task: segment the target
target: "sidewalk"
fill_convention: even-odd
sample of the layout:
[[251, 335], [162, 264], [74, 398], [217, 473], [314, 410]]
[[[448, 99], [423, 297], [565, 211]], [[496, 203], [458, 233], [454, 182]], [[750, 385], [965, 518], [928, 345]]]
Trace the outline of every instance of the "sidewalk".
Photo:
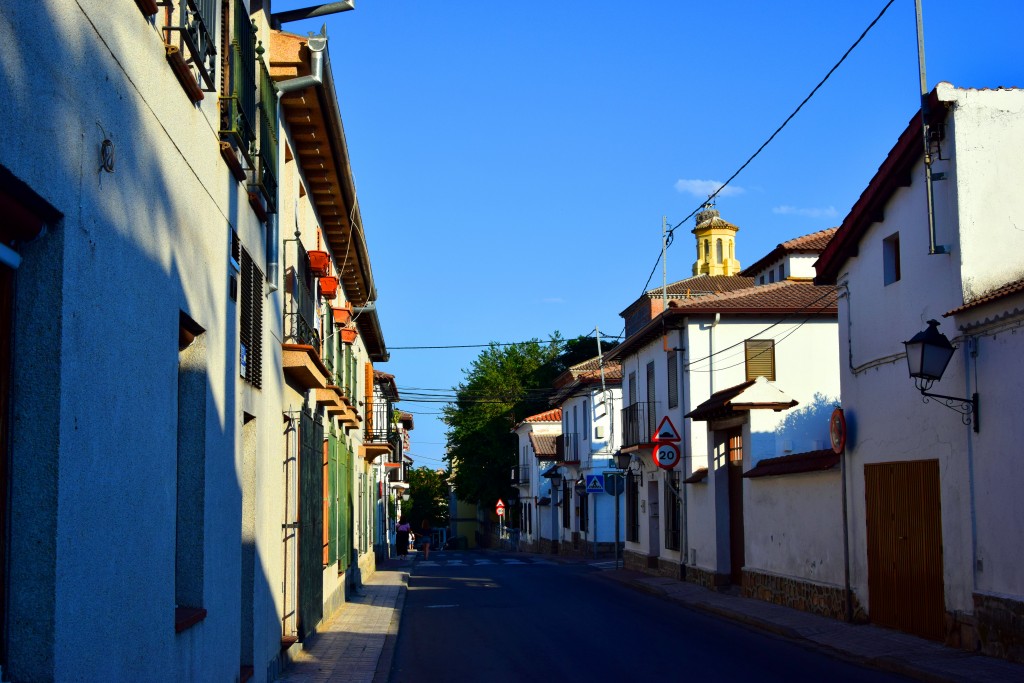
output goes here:
[[347, 602], [320, 626], [318, 635], [310, 647], [294, 654], [292, 663], [277, 680], [284, 683], [383, 683], [387, 680], [406, 591], [411, 563], [389, 560], [364, 583], [358, 595], [352, 595]]
[[870, 625], [856, 625], [751, 598], [713, 591], [694, 584], [623, 569], [605, 571], [598, 575], [665, 598], [690, 608], [709, 613], [812, 646], [845, 660], [889, 671], [920, 680], [941, 683], [957, 681], [986, 682], [1024, 681], [1024, 666], [952, 648], [897, 631]]

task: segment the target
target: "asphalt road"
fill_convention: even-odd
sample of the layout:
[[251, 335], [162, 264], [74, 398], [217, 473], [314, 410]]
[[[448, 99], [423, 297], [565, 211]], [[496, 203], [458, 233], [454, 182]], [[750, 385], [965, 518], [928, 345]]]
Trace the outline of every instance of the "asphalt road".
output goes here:
[[601, 578], [601, 571], [586, 565], [563, 565], [531, 556], [451, 551], [433, 553], [429, 562], [418, 561], [412, 570], [389, 680], [393, 683], [456, 682], [616, 681], [621, 680], [683, 680], [698, 676], [710, 681], [817, 681], [862, 683], [909, 680], [892, 674], [864, 668], [706, 614], [699, 613]]

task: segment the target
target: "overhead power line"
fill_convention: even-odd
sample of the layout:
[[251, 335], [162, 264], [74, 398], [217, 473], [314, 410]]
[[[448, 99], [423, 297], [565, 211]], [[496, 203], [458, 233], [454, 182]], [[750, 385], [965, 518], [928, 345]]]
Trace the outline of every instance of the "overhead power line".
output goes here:
[[[700, 203], [696, 208], [668, 231], [669, 245], [674, 237], [674, 231], [695, 215], [709, 202], [719, 195], [776, 137], [827, 81], [852, 52], [862, 41], [896, 0], [888, 0], [881, 10], [840, 58], [795, 109], [743, 164], [705, 201]], [[662, 258], [661, 250], [641, 293], [646, 293], [652, 279]]]

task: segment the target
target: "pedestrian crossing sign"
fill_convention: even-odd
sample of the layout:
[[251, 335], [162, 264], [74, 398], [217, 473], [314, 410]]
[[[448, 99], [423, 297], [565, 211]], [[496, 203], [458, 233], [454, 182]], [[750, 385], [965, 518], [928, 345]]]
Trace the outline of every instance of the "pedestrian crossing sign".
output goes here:
[[604, 491], [604, 476], [599, 474], [597, 475], [586, 475], [586, 489], [587, 493], [599, 493]]

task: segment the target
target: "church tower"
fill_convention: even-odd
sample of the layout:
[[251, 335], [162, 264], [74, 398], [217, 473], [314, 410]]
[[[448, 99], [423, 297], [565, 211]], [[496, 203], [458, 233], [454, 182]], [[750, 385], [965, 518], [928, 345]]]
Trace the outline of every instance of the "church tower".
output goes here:
[[741, 267], [739, 262], [735, 257], [735, 234], [739, 231], [738, 227], [720, 218], [719, 212], [709, 203], [696, 216], [696, 226], [691, 232], [696, 236], [697, 250], [697, 259], [693, 266], [693, 275], [722, 275], [729, 276], [739, 274]]

